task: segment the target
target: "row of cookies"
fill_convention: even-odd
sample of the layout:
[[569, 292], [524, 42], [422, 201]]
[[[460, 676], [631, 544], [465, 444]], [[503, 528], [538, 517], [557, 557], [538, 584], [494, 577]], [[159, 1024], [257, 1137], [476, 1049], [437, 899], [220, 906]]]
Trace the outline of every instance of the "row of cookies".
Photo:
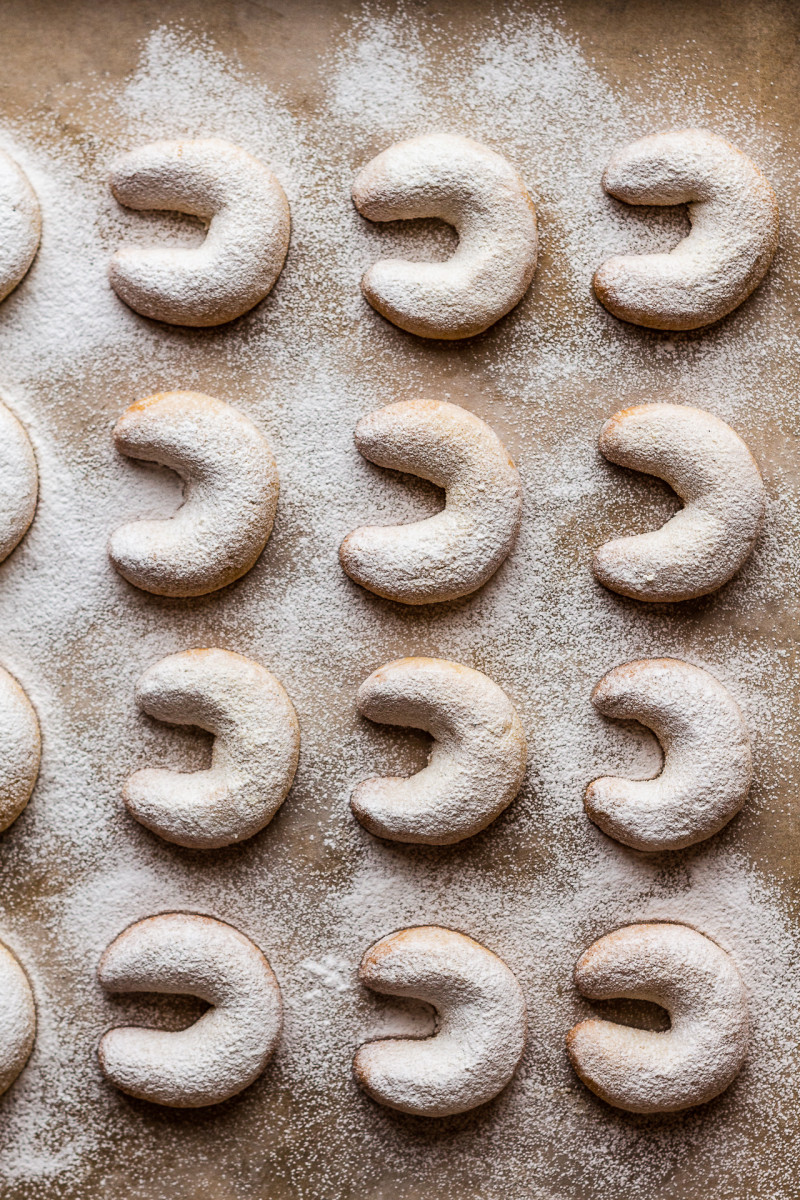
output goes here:
[[[449, 402], [417, 400], [394, 403], [359, 420], [355, 433], [356, 446], [371, 462], [427, 479], [445, 490], [445, 508], [427, 519], [406, 524], [362, 527], [350, 533], [340, 545], [340, 560], [348, 576], [377, 595], [405, 604], [439, 603], [471, 594], [492, 576], [514, 546], [521, 520], [522, 488], [517, 470], [495, 432], [474, 414]], [[242, 412], [212, 397], [186, 391], [153, 395], [128, 407], [116, 424], [113, 437], [121, 454], [170, 467], [184, 479], [184, 503], [171, 519], [130, 521], [111, 534], [108, 551], [113, 564], [129, 582], [151, 594], [198, 597], [223, 587], [249, 572], [270, 537], [278, 501], [277, 465], [266, 437]], [[708, 412], [684, 405], [645, 404], [616, 413], [600, 429], [599, 448], [609, 461], [667, 480], [685, 505], [659, 530], [610, 540], [599, 548], [592, 563], [596, 577], [611, 590], [639, 600], [676, 602], [716, 591], [736, 573], [750, 553], [762, 522], [766, 495], [760, 473], [746, 445], [728, 425]], [[38, 482], [34, 452], [22, 426], [6, 407], [0, 409], [0, 562], [25, 534], [35, 511]]]
[[[464, 136], [436, 133], [399, 142], [377, 156], [358, 173], [351, 192], [358, 212], [374, 222], [437, 217], [455, 227], [459, 240], [455, 253], [443, 263], [382, 259], [363, 274], [362, 291], [374, 308], [399, 327], [424, 338], [459, 339], [479, 334], [511, 310], [526, 293], [536, 270], [538, 242], [535, 209], [520, 174], [503, 156]], [[669, 330], [695, 329], [727, 315], [753, 291], [767, 271], [778, 244], [778, 207], [770, 184], [751, 160], [717, 134], [690, 128], [646, 136], [613, 155], [602, 178], [609, 195], [633, 205], [688, 205], [692, 232], [668, 253], [615, 256], [601, 265], [593, 277], [596, 296], [616, 317], [647, 327]], [[282, 186], [269, 168], [239, 147], [218, 138], [155, 142], [126, 154], [111, 172], [111, 188], [118, 201], [131, 209], [181, 212], [198, 217], [208, 228], [200, 247], [126, 246], [114, 253], [108, 270], [111, 285], [122, 300], [141, 315], [170, 324], [205, 327], [223, 324], [249, 311], [271, 291], [283, 268], [290, 241], [290, 209]], [[41, 212], [31, 184], [15, 161], [0, 152], [0, 301], [22, 280], [34, 257], [41, 233]]]
[[[249, 938], [225, 922], [201, 914], [174, 912], [147, 917], [124, 930], [104, 951], [97, 971], [101, 985], [112, 993], [154, 992], [197, 996], [211, 1007], [188, 1028], [175, 1032], [130, 1025], [112, 1028], [101, 1037], [97, 1055], [104, 1075], [125, 1093], [164, 1106], [191, 1108], [217, 1104], [241, 1092], [261, 1074], [274, 1053], [282, 1028], [281, 988], [264, 954]], [[571, 1063], [582, 1081], [611, 1105], [632, 1112], [671, 1112], [704, 1103], [721, 1093], [738, 1074], [748, 1050], [749, 1016], [744, 986], [732, 958], [715, 943], [689, 926], [670, 923], [625, 926], [599, 939], [579, 958], [574, 975], [576, 987], [589, 999], [629, 996], [663, 1005], [673, 1020], [669, 1033], [647, 1032], [602, 1019], [586, 1019], [569, 1030], [566, 1040]], [[396, 1110], [433, 1118], [468, 1111], [494, 1098], [510, 1082], [525, 1049], [528, 1019], [522, 989], [510, 968], [494, 952], [460, 932], [432, 925], [400, 930], [379, 940], [362, 956], [359, 981], [380, 994], [419, 999], [435, 1007], [436, 1031], [426, 1039], [393, 1037], [363, 1043], [352, 1060], [355, 1079], [373, 1099]], [[34, 1045], [37, 1012], [28, 978], [15, 956], [0, 943], [0, 1094], [8, 1088], [23, 1069]]]
[[[141, 709], [160, 722], [203, 728], [215, 738], [210, 769], [188, 773], [148, 766], [133, 773], [123, 785], [123, 799], [131, 815], [165, 840], [186, 847], [210, 849], [236, 844], [255, 835], [271, 821], [291, 789], [299, 758], [300, 730], [292, 702], [277, 678], [259, 663], [228, 650], [213, 648], [177, 652], [152, 665], [140, 679], [135, 693]], [[501, 688], [480, 671], [446, 660], [411, 656], [379, 667], [361, 685], [356, 696], [359, 713], [374, 722], [424, 730], [434, 739], [427, 766], [408, 778], [380, 777], [358, 783], [350, 800], [353, 813], [372, 835], [408, 844], [451, 845], [486, 829], [517, 796], [527, 767], [527, 739], [513, 703]], [[607, 834], [625, 845], [651, 852], [678, 849], [701, 842], [720, 830], [742, 807], [751, 783], [752, 759], [749, 739], [739, 707], [727, 689], [705, 670], [679, 660], [664, 658], [625, 663], [607, 673], [591, 694], [596, 708], [607, 717], [637, 721], [654, 731], [664, 751], [664, 767], [654, 779], [633, 780], [607, 775], [590, 783], [583, 798], [587, 815]], [[18, 682], [0, 667], [0, 830], [12, 824], [27, 805], [38, 776], [41, 740], [35, 710]]]

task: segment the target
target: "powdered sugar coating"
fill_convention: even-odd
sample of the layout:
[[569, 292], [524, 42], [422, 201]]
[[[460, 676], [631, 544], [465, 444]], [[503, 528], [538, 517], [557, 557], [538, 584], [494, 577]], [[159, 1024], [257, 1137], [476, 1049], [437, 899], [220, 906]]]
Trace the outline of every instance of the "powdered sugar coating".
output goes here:
[[110, 284], [123, 301], [141, 315], [172, 324], [203, 327], [223, 324], [247, 312], [267, 295], [280, 275], [288, 250], [291, 224], [288, 203], [279, 181], [263, 163], [230, 142], [217, 138], [154, 142], [128, 153], [113, 169], [110, 182], [115, 198], [122, 204], [137, 210], [168, 210], [194, 215], [209, 223], [206, 238], [200, 247], [123, 247], [114, 254], [109, 269]]
[[664, 769], [653, 779], [635, 780], [609, 776], [594, 780], [585, 791], [584, 803], [588, 815], [606, 834], [631, 847], [645, 851], [673, 850], [698, 843], [718, 832], [743, 806], [752, 778], [752, 755], [748, 733], [740, 709], [728, 690], [705, 670], [673, 658], [640, 660], [614, 668], [595, 686], [591, 701], [604, 716], [637, 721], [654, 731], [664, 751]]
[[442, 401], [416, 400], [395, 403], [361, 418], [356, 427], [355, 442], [362, 455], [380, 466], [413, 473], [446, 490], [446, 505], [442, 511], [424, 520], [400, 525], [362, 527], [348, 534], [340, 548], [340, 562], [350, 577], [376, 594], [406, 604], [423, 604], [451, 600], [474, 592], [494, 574], [515, 543], [521, 517], [522, 491], [518, 472], [500, 439], [486, 423], [464, 408]]
[[36, 1013], [33, 993], [26, 974], [16, 957], [6, 946], [0, 943], [0, 1094], [4, 1093], [21, 1073], [32, 1051], [36, 1032]]
[[424, 337], [450, 340], [469, 337], [485, 330], [513, 308], [524, 295], [534, 275], [537, 256], [536, 212], [520, 176], [507, 160], [485, 146], [464, 136], [436, 133], [400, 141], [373, 159], [358, 173], [353, 186], [353, 200], [360, 214], [374, 222], [437, 216], [455, 227], [460, 239], [456, 252], [444, 263], [412, 262], [401, 259], [381, 259], [363, 275], [362, 290], [373, 307], [400, 328]]
[[134, 818], [168, 841], [188, 847], [216, 848], [249, 838], [267, 825], [285, 799], [293, 780], [299, 755], [300, 733], [296, 713], [284, 688], [265, 667], [236, 653], [220, 649], [196, 649], [173, 654], [150, 667], [137, 683], [136, 696], [141, 708], [156, 719], [174, 724], [198, 726], [215, 735], [211, 768], [189, 774], [151, 766], [137, 771], [124, 783], [123, 800]]
[[37, 716], [23, 688], [7, 671], [0, 667], [0, 830], [4, 830], [15, 821], [28, 803], [38, 776], [41, 756], [41, 739]]
[[616, 464], [657, 476], [669, 483], [686, 505], [657, 531], [613, 539], [594, 552], [593, 571], [603, 585], [625, 596], [645, 601], [680, 601], [716, 591], [734, 575], [748, 557], [762, 525], [766, 495], [759, 469], [745, 443], [724, 421], [705, 411], [684, 405], [647, 404], [617, 412], [602, 427], [598, 445], [605, 457]]
[[740, 1070], [748, 1049], [749, 1023], [745, 988], [733, 960], [713, 941], [686, 925], [653, 923], [625, 926], [597, 940], [580, 958], [575, 969], [575, 984], [586, 997], [598, 1000], [623, 997], [650, 1001], [668, 1009], [672, 1027], [666, 1032], [647, 1031], [597, 1019], [584, 1020], [567, 1033], [567, 1048], [572, 1065], [584, 1083], [605, 1101], [626, 1111], [643, 1113], [674, 1111], [705, 1103], [726, 1089]]
[[102, 1036], [98, 1050], [100, 1065], [107, 1078], [125, 1093], [159, 1104], [189, 1109], [219, 1103], [242, 1091], [262, 1073], [275, 1048], [283, 1022], [280, 987], [263, 953], [253, 942], [231, 926], [208, 916], [176, 912], [161, 914], [139, 921], [122, 932], [104, 951], [98, 969], [99, 981], [111, 992], [156, 992], [196, 996], [214, 1006], [189, 1027], [176, 1033], [136, 1026], [115, 1027]]
[[23, 426], [5, 405], [0, 401], [0, 563], [6, 558], [22, 539], [32, 522], [36, 507], [38, 491], [38, 474], [36, 462], [30, 440]]
[[359, 688], [357, 699], [360, 714], [374, 721], [423, 729], [434, 737], [427, 767], [408, 778], [375, 778], [359, 783], [351, 796], [351, 808], [359, 820], [374, 835], [402, 842], [436, 845], [454, 844], [486, 828], [513, 800], [522, 784], [528, 759], [525, 733], [513, 705], [501, 688], [479, 671], [445, 660], [415, 657], [391, 662], [371, 674]]
[[20, 167], [8, 154], [0, 149], [0, 303], [21, 282], [30, 267], [38, 248], [41, 235], [41, 212], [37, 197], [26, 175]]
[[136, 521], [119, 527], [109, 540], [109, 556], [119, 572], [133, 585], [161, 596], [198, 596], [214, 591], [240, 578], [252, 567], [269, 538], [277, 506], [279, 487], [276, 463], [266, 438], [247, 417], [231, 406], [204, 394], [178, 391], [153, 395], [130, 406], [118, 420], [113, 433], [118, 451], [131, 457], [162, 464], [176, 471], [185, 481], [185, 503], [171, 519]]
[[381, 939], [364, 954], [359, 971], [359, 981], [378, 993], [419, 999], [436, 1007], [437, 1025], [435, 1035], [423, 1039], [396, 1037], [364, 1043], [353, 1058], [356, 1080], [372, 1098], [393, 1109], [427, 1117], [441, 1117], [470, 1110], [494, 1098], [510, 1081], [522, 1056], [526, 1038], [526, 1009], [522, 991], [513, 973], [497, 955], [462, 933], [435, 926], [404, 929]]
[[687, 204], [692, 232], [668, 253], [616, 256], [603, 263], [594, 276], [594, 288], [599, 300], [617, 317], [647, 327], [666, 330], [694, 329], [718, 320], [742, 303], [765, 276], [778, 245], [779, 220], [777, 201], [769, 182], [751, 160], [720, 136], [701, 129], [684, 129], [649, 135], [616, 152], [603, 175], [603, 186], [611, 195], [630, 204], [663, 205]]

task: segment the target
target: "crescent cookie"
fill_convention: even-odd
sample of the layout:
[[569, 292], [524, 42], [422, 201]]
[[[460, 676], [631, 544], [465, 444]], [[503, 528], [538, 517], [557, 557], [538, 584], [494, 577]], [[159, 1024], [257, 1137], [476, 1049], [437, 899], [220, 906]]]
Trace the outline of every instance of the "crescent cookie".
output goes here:
[[0, 666], [0, 831], [4, 830], [14, 822], [27, 805], [38, 777], [41, 753], [41, 741], [39, 725], [36, 714], [26, 694], [18, 682]]
[[400, 328], [420, 336], [453, 340], [481, 333], [512, 309], [520, 301], [533, 279], [537, 257], [537, 232], [535, 210], [522, 179], [508, 161], [485, 146], [466, 137], [439, 133], [400, 141], [370, 161], [358, 174], [353, 185], [353, 201], [361, 215], [373, 221], [439, 217], [454, 227], [459, 235], [458, 249], [446, 262], [412, 262], [401, 259], [383, 259], [372, 266], [362, 278], [362, 289], [371, 306]]
[[22, 280], [30, 267], [38, 248], [41, 235], [41, 211], [36, 195], [26, 175], [14, 160], [6, 152], [0, 151], [0, 302], [6, 298]]
[[339, 548], [342, 567], [353, 580], [379, 596], [409, 605], [448, 601], [473, 593], [493, 575], [514, 546], [521, 518], [522, 490], [518, 472], [499, 438], [485, 422], [468, 411], [445, 401], [417, 400], [394, 403], [362, 418], [355, 429], [355, 444], [363, 456], [380, 466], [414, 474], [446, 490], [446, 507], [428, 519], [400, 525], [362, 527], [350, 533]]
[[673, 205], [687, 203], [692, 232], [668, 253], [615, 256], [604, 263], [594, 275], [594, 288], [600, 302], [615, 316], [642, 326], [665, 330], [695, 329], [723, 318], [745, 300], [766, 274], [778, 245], [779, 220], [777, 201], [771, 185], [752, 161], [724, 139], [705, 130], [688, 129], [648, 135], [613, 155], [602, 179], [606, 192], [628, 204]]
[[593, 570], [599, 581], [615, 592], [639, 600], [676, 602], [712, 593], [732, 578], [749, 556], [762, 524], [767, 496], [759, 470], [745, 443], [726, 423], [706, 411], [684, 405], [646, 404], [617, 412], [602, 427], [598, 444], [602, 454], [613, 463], [664, 479], [684, 502], [684, 507], [657, 531], [614, 539], [602, 545], [594, 555]]
[[140, 315], [171, 324], [202, 327], [223, 324], [247, 312], [269, 293], [281, 272], [289, 246], [290, 215], [285, 193], [273, 173], [262, 163], [238, 147], [220, 138], [155, 142], [126, 154], [111, 172], [111, 192], [122, 205], [139, 210], [168, 210], [193, 215], [208, 223], [208, 233], [200, 247], [128, 246], [116, 251], [109, 266], [110, 282], [119, 297]]
[[750, 741], [740, 709], [729, 692], [708, 672], [679, 660], [666, 658], [637, 661], [620, 666], [606, 674], [592, 692], [592, 702], [603, 715], [623, 720], [635, 720], [653, 730], [664, 749], [664, 768], [654, 779], [636, 780], [612, 777], [599, 778], [589, 785], [583, 801], [588, 815], [605, 833], [628, 846], [645, 851], [673, 850], [692, 845], [714, 835], [742, 808], [753, 776]]
[[130, 406], [118, 420], [113, 433], [117, 449], [129, 457], [165, 465], [185, 479], [184, 504], [170, 519], [137, 521], [118, 527], [109, 540], [109, 555], [115, 567], [132, 584], [153, 594], [177, 597], [200, 596], [224, 587], [247, 573], [260, 555], [270, 535], [277, 506], [279, 487], [276, 463], [266, 438], [247, 417], [231, 406], [209, 396], [192, 392], [172, 392], [153, 395]]
[[401, 930], [378, 941], [364, 954], [359, 971], [360, 982], [380, 994], [416, 998], [434, 1006], [437, 1017], [436, 1034], [425, 1038], [392, 1037], [363, 1044], [354, 1057], [354, 1074], [361, 1087], [376, 1101], [396, 1110], [426, 1117], [441, 1117], [467, 1111], [493, 1099], [510, 1081], [521, 1058], [526, 1042], [526, 1005], [515, 975], [497, 955], [467, 936], [450, 929], [430, 926]]
[[576, 1073], [593, 1092], [612, 1105], [630, 1112], [648, 1113], [676, 1111], [708, 1102], [727, 1088], [738, 1073], [748, 1050], [749, 1022], [744, 984], [732, 959], [713, 941], [683, 924], [634, 924], [617, 930], [599, 939], [582, 955], [575, 968], [575, 986], [590, 999], [630, 998], [656, 1003], [667, 1010], [672, 1024], [666, 1032], [653, 1032], [596, 1019], [582, 1021], [567, 1033], [567, 1051]]
[[27, 975], [16, 957], [4, 944], [0, 943], [0, 1094], [4, 1093], [14, 1082], [25, 1066], [33, 1048], [36, 1032], [36, 1012], [33, 994]]
[[138, 682], [136, 693], [139, 706], [152, 717], [172, 724], [197, 726], [215, 735], [210, 769], [187, 774], [165, 769], [145, 768], [134, 773], [125, 783], [122, 798], [134, 818], [166, 840], [186, 847], [217, 848], [251, 837], [269, 823], [290, 789], [298, 762], [300, 734], [294, 707], [280, 682], [262, 666], [240, 655], [221, 649], [194, 649], [170, 655], [149, 668]]
[[231, 926], [213, 918], [189, 913], [166, 913], [141, 920], [123, 931], [103, 952], [97, 973], [103, 988], [116, 993], [154, 992], [196, 996], [213, 1006], [188, 1028], [175, 1032], [137, 1026], [116, 1027], [103, 1034], [97, 1052], [103, 1074], [125, 1093], [154, 1103], [187, 1109], [217, 1104], [242, 1091], [260, 1075], [274, 1052], [282, 1025], [282, 1003], [279, 985], [264, 955], [254, 943]]
[[36, 507], [38, 492], [38, 471], [31, 442], [23, 426], [4, 404], [0, 403], [0, 563], [4, 560], [20, 542], [32, 522]]
[[523, 781], [527, 759], [526, 738], [517, 713], [505, 693], [482, 673], [453, 662], [415, 656], [390, 663], [371, 674], [359, 688], [357, 701], [360, 714], [376, 722], [422, 729], [435, 738], [427, 766], [409, 778], [372, 778], [357, 785], [350, 801], [355, 816], [372, 834], [392, 840], [416, 844], [449, 845], [471, 836], [488, 826], [514, 799]]

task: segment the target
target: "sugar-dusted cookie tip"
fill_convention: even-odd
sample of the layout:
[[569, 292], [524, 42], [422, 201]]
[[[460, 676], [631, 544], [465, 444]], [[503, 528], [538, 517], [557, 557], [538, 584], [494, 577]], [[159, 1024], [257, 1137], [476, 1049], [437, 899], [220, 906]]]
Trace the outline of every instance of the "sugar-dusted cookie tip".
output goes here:
[[39, 202], [27, 176], [15, 161], [6, 152], [0, 151], [0, 302], [16, 288], [31, 266], [40, 242], [42, 222]]
[[30, 526], [36, 509], [38, 490], [38, 470], [31, 442], [23, 426], [4, 404], [0, 403], [0, 563], [4, 560], [20, 542]]
[[0, 832], [11, 825], [27, 805], [38, 777], [41, 753], [41, 737], [37, 716], [23, 688], [8, 672], [0, 667]]
[[15, 955], [0, 942], [0, 1094], [4, 1093], [13, 1083], [25, 1067], [33, 1047], [36, 1033], [36, 1012], [33, 994], [27, 975]]

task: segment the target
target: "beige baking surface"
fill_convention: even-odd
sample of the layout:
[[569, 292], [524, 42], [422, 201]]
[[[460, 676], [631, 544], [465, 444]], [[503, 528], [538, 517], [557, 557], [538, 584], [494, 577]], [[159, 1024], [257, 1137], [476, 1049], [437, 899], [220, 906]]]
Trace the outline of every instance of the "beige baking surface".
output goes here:
[[[0, 840], [1, 933], [24, 962], [35, 984], [42, 1031], [31, 1066], [0, 1104], [0, 1175], [6, 1200], [495, 1200], [657, 1200], [791, 1200], [800, 1141], [789, 1081], [798, 1068], [795, 1046], [778, 1047], [774, 1106], [767, 1085], [755, 1107], [745, 1087], [687, 1117], [639, 1119], [608, 1110], [580, 1087], [541, 1021], [552, 1006], [562, 1031], [587, 1008], [571, 993], [568, 963], [614, 919], [591, 911], [565, 928], [563, 960], [549, 982], [537, 974], [540, 946], [525, 939], [525, 880], [587, 853], [579, 787], [543, 801], [535, 770], [517, 808], [475, 841], [448, 852], [375, 849], [347, 815], [349, 783], [376, 769], [419, 761], [422, 742], [363, 728], [352, 711], [356, 683], [384, 660], [414, 651], [462, 659], [502, 682], [522, 707], [537, 762], [559, 758], [541, 705], [584, 705], [592, 684], [607, 667], [594, 628], [590, 646], [562, 626], [563, 674], [514, 648], [527, 616], [524, 580], [509, 565], [479, 597], [435, 611], [409, 611], [348, 590], [350, 624], [338, 626], [344, 590], [333, 540], [319, 549], [315, 505], [336, 506], [325, 485], [327, 455], [351, 455], [360, 490], [337, 510], [339, 537], [361, 519], [372, 486], [389, 518], [398, 489], [361, 465], [348, 445], [356, 416], [396, 397], [444, 390], [492, 422], [526, 475], [529, 537], [573, 453], [600, 475], [601, 489], [564, 506], [551, 542], [544, 593], [557, 608], [610, 526], [636, 528], [652, 485], [627, 485], [621, 502], [617, 476], [593, 461], [593, 430], [621, 402], [676, 397], [707, 404], [735, 423], [764, 467], [778, 529], [766, 557], [718, 597], [644, 615], [636, 605], [600, 596], [611, 639], [631, 656], [668, 651], [708, 663], [742, 693], [757, 731], [758, 778], [751, 807], [720, 839], [762, 878], [774, 911], [800, 917], [795, 694], [798, 529], [780, 505], [797, 504], [798, 437], [793, 327], [800, 305], [796, 211], [800, 193], [800, 15], [797, 4], [739, 0], [583, 0], [556, 6], [433, 0], [363, 10], [344, 2], [2, 0], [0, 110], [22, 145], [27, 127], [55, 150], [60, 137], [81, 154], [88, 173], [105, 171], [117, 116], [97, 97], [125, 86], [154, 28], [175, 22], [264, 82], [301, 127], [324, 122], [333, 61], [375, 14], [417, 41], [429, 67], [481, 28], [524, 27], [526, 10], [569, 40], [600, 84], [624, 98], [628, 137], [659, 123], [694, 119], [695, 87], [703, 92], [703, 121], [740, 134], [779, 190], [784, 230], [776, 268], [756, 297], [714, 331], [667, 339], [604, 319], [586, 291], [582, 310], [609, 352], [586, 357], [578, 345], [562, 378], [519, 390], [503, 376], [503, 355], [518, 352], [526, 326], [556, 338], [562, 305], [573, 306], [557, 207], [535, 157], [508, 146], [538, 198], [542, 232], [541, 265], [529, 297], [501, 326], [466, 344], [419, 343], [363, 311], [356, 332], [350, 302], [378, 235], [339, 276], [290, 293], [291, 280], [316, 268], [301, 229], [276, 293], [252, 321], [273, 323], [285, 349], [269, 385], [269, 363], [225, 350], [242, 328], [190, 334], [144, 328], [138, 365], [81, 361], [45, 381], [18, 372], [7, 398], [31, 427], [42, 467], [42, 503], [26, 544], [0, 570], [0, 657], [24, 682], [42, 716], [46, 749], [42, 781], [28, 812]], [[36, 573], [59, 570], [58, 524], [74, 485], [103, 505], [117, 488], [111, 526], [136, 508], [139, 473], [114, 458], [108, 431], [121, 408], [147, 392], [178, 386], [201, 388], [254, 412], [276, 440], [285, 496], [267, 553], [248, 578], [218, 596], [177, 603], [138, 594], [110, 574], [104, 595], [70, 596], [63, 628], [35, 608]], [[93, 981], [98, 950], [131, 920], [181, 905], [213, 913], [239, 926], [265, 948], [293, 1010], [284, 1036], [307, 1060], [279, 1058], [246, 1094], [216, 1109], [184, 1114], [128, 1100], [104, 1084], [92, 1061], [97, 1036], [137, 1011], [152, 1020], [161, 1006], [107, 1000]], [[487, 1110], [433, 1125], [388, 1114], [358, 1094], [348, 1075], [348, 1054], [376, 1021], [374, 1000], [351, 985], [358, 954], [372, 939], [406, 921], [458, 924], [503, 954], [535, 998], [524, 1078], [537, 1103], [526, 1110], [521, 1082]], [[119, 807], [119, 784], [150, 752], [165, 761], [199, 762], [199, 745], [136, 717], [131, 687], [145, 665], [167, 649], [216, 643], [254, 655], [277, 672], [297, 704], [304, 737], [303, 761], [290, 799], [266, 831], [246, 846], [204, 857], [164, 845], [129, 820]], [[300, 311], [353, 376], [353, 405], [331, 414], [301, 401], [319, 382], [304, 374], [303, 346], [287, 355], [293, 311]], [[388, 893], [374, 919], [331, 906], [371, 853], [408, 885], [407, 898]], [[336, 191], [319, 193], [320, 208], [347, 204], [347, 180], [388, 139], [341, 120], [324, 133], [343, 166]], [[427, 122], [492, 139], [471, 127], [429, 69]], [[705, 851], [664, 859], [660, 883], [678, 895], [692, 886]], [[319, 1019], [338, 1023], [333, 1057], [314, 1058], [313, 991], [334, 981]], [[77, 822], [98, 827], [86, 856], [64, 807], [73, 777], [85, 780]], [[102, 521], [87, 534], [90, 558], [102, 570]], [[614, 730], [598, 733], [596, 746], [626, 762]], [[303, 974], [314, 939], [332, 958]], [[695, 353], [705, 341], [718, 353], [709, 372]], [[449, 881], [445, 892], [425, 892], [425, 873]], [[4, 325], [0, 310], [0, 394], [4, 394]], [[590, 853], [618, 853], [597, 834]], [[137, 862], [147, 865], [145, 888], [135, 883]], [[733, 398], [725, 392], [725, 362], [730, 363]], [[539, 138], [552, 114], [541, 104]], [[319, 600], [330, 578], [331, 610]]]

